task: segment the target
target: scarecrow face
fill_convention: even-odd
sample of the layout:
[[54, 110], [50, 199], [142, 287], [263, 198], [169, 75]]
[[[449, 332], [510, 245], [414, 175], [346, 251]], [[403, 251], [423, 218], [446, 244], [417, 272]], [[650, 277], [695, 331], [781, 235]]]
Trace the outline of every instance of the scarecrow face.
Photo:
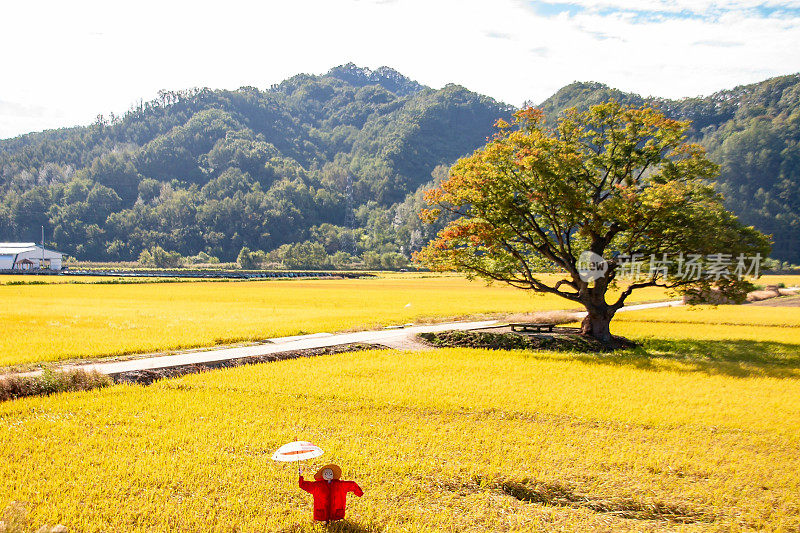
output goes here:
[[332, 469], [328, 468], [327, 468], [323, 470], [322, 475], [322, 476], [325, 481], [329, 481], [333, 480], [334, 476], [334, 473]]

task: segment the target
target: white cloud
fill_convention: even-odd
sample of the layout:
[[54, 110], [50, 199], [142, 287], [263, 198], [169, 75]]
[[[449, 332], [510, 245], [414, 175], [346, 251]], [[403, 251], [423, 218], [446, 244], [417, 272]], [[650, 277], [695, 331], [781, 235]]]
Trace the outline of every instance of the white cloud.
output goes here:
[[[152, 99], [158, 90], [204, 86], [233, 89], [246, 84], [263, 88], [300, 72], [320, 73], [347, 61], [374, 68], [386, 64], [427, 85], [439, 87], [451, 81], [513, 104], [542, 100], [563, 85], [576, 80], [600, 81], [624, 90], [669, 97], [693, 96], [800, 70], [800, 11], [800, 1], [713, 0], [608, 0], [602, 3], [575, 0], [568, 3], [585, 5], [587, 9], [545, 16], [521, 0], [396, 0], [392, 1], [328, 0], [195, 2], [142, 0], [136, 2], [78, 1], [50, 1], [7, 3], [0, 7], [0, 49], [4, 50], [0, 83], [0, 100], [18, 103], [24, 110], [11, 116], [0, 109], [0, 139], [32, 130], [91, 122], [98, 113], [122, 113], [140, 98]], [[644, 18], [631, 14], [630, 10], [714, 12], [714, 16]], [[759, 6], [777, 6], [784, 10], [780, 18], [753, 9]], [[24, 108], [40, 109], [26, 115]]]

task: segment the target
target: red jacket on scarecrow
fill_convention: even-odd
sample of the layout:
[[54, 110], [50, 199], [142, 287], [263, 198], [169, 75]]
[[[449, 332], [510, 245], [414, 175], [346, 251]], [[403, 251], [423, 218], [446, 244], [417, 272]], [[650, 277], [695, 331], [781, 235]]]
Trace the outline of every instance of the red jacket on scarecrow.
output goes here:
[[314, 509], [313, 518], [317, 521], [330, 521], [343, 519], [345, 515], [346, 499], [347, 492], [353, 492], [356, 496], [361, 497], [363, 493], [362, 489], [354, 481], [342, 481], [338, 479], [327, 481], [323, 479], [315, 481], [305, 481], [301, 474], [299, 478], [299, 487], [303, 490], [312, 494], [314, 499]]

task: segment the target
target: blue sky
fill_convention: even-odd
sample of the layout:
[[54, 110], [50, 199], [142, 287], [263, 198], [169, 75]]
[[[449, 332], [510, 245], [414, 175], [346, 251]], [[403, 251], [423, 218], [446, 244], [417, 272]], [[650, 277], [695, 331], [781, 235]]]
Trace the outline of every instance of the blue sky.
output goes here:
[[788, 1], [718, 2], [681, 2], [677, 1], [631, 2], [614, 1], [602, 2], [578, 2], [570, 0], [561, 2], [557, 1], [529, 1], [528, 5], [540, 16], [553, 17], [563, 14], [570, 16], [581, 14], [596, 14], [603, 16], [625, 15], [638, 22], [657, 22], [670, 19], [717, 21], [724, 14], [739, 13], [758, 18], [800, 17], [800, 3]]
[[639, 0], [581, 0], [537, 2], [521, 0], [312, 0], [210, 2], [177, 0], [68, 1], [40, 0], [5, 4], [0, 7], [0, 66], [0, 139], [48, 128], [91, 123], [97, 114], [123, 113], [139, 99], [153, 99], [159, 90], [207, 86], [232, 89], [246, 85], [265, 88], [299, 72], [323, 73], [333, 66], [349, 62], [374, 68], [386, 64], [425, 84], [437, 88], [452, 82], [518, 106], [527, 100], [537, 104], [564, 85], [576, 81], [598, 81], [628, 91], [674, 98], [708, 94], [714, 91], [800, 71], [800, 0]]

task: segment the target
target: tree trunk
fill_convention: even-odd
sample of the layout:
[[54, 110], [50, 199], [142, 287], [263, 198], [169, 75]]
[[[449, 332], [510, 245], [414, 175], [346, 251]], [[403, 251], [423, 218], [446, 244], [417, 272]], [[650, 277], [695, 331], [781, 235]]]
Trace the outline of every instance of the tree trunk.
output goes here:
[[610, 331], [610, 322], [613, 317], [614, 313], [607, 310], [603, 311], [593, 310], [589, 310], [587, 316], [583, 319], [581, 327], [581, 334], [590, 336], [602, 342], [607, 343], [611, 341], [612, 337]]

